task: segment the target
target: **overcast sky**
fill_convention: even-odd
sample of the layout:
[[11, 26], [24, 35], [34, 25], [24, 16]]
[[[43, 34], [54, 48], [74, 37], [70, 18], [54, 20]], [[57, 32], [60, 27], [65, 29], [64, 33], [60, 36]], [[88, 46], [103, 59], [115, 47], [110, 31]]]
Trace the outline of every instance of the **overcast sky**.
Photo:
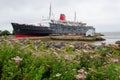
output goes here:
[[77, 21], [87, 22], [87, 25], [91, 25], [95, 27], [97, 32], [105, 32], [116, 31], [120, 31], [120, 0], [0, 0], [0, 30], [4, 30], [6, 29], [12, 31], [13, 27], [12, 29], [11, 22], [22, 23], [22, 24], [26, 23], [29, 24], [36, 23], [40, 23], [41, 19], [46, 18], [48, 18], [49, 14], [50, 1], [52, 5], [52, 17], [56, 19], [57, 20], [59, 19], [59, 15], [60, 13], [64, 13], [66, 15], [66, 19], [69, 20], [74, 20], [74, 14], [76, 10], [77, 17]]

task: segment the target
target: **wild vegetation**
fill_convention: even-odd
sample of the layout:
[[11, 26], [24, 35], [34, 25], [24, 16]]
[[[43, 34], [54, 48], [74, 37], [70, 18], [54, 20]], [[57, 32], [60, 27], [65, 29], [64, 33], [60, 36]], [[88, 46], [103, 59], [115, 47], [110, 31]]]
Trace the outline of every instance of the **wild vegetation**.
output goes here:
[[104, 43], [103, 43], [99, 46], [95, 46], [84, 43], [74, 43], [76, 44], [57, 42], [44, 42], [37, 40], [19, 39], [21, 40], [11, 40], [1, 39], [0, 42], [0, 80], [120, 80], [120, 51], [116, 45], [107, 45]]
[[0, 36], [10, 35], [11, 33], [7, 30], [1, 31], [0, 29]]

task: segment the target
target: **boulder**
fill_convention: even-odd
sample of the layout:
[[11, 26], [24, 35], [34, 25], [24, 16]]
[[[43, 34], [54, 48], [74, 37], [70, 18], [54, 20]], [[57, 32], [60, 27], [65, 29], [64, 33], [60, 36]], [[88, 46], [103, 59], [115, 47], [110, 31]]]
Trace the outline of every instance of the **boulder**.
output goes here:
[[78, 49], [83, 49], [84, 48], [84, 44], [86, 43], [78, 43], [74, 44], [75, 47], [73, 48]]
[[33, 43], [34, 45], [38, 45], [38, 46], [42, 44], [41, 40], [37, 40], [39, 41], [34, 41]]
[[61, 48], [65, 46], [64, 43], [60, 42], [48, 42], [50, 43], [46, 43], [45, 46], [45, 47], [50, 48], [54, 47], [57, 48]]
[[61, 48], [65, 46], [62, 42], [56, 42], [52, 45], [56, 48]]

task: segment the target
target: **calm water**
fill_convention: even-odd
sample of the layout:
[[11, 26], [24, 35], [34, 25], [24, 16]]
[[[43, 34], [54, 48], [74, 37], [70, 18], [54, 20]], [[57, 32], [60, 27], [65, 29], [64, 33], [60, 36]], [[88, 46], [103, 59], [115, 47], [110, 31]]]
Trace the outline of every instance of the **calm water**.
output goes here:
[[108, 44], [113, 44], [117, 41], [120, 40], [120, 32], [105, 32], [101, 34], [104, 34], [103, 38], [107, 39], [105, 40], [107, 41], [103, 41], [95, 42], [93, 43], [98, 45], [102, 43], [100, 42], [106, 42]]

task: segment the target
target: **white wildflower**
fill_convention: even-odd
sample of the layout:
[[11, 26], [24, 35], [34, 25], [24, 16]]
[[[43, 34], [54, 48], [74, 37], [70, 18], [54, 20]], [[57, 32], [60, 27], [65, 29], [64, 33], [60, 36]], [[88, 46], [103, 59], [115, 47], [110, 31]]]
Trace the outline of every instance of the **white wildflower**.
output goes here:
[[62, 74], [58, 73], [54, 76], [58, 77], [61, 76], [61, 75]]

